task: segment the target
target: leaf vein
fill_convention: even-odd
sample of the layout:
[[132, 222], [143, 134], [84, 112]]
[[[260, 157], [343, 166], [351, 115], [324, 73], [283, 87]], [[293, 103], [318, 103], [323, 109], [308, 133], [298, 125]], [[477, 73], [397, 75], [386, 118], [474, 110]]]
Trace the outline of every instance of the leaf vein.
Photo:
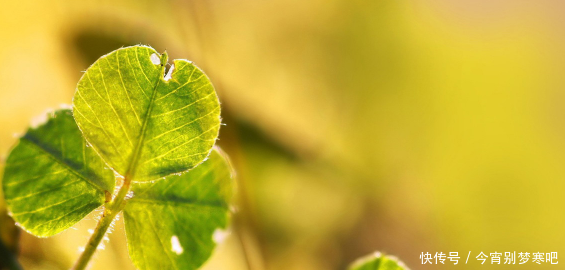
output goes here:
[[29, 211], [23, 212], [14, 213], [12, 216], [17, 216], [26, 215], [34, 213], [40, 212], [58, 205], [60, 205], [67, 202], [82, 196], [89, 193], [81, 193], [78, 195], [59, 202], [46, 206]]
[[[147, 143], [148, 143], [165, 135], [169, 133], [173, 132], [182, 128], [193, 123], [206, 117], [216, 112], [219, 108], [219, 106], [202, 116], [192, 120], [175, 128], [169, 130], [165, 132], [155, 136], [148, 141]], [[218, 127], [216, 126], [212, 127], [214, 128]]]
[[101, 75], [101, 77], [106, 93], [106, 94], [109, 100], [109, 104], [117, 119], [129, 143], [133, 146], [133, 143], [132, 143], [130, 138], [129, 137], [126, 129], [122, 122], [120, 117], [116, 110], [111, 102], [106, 84], [105, 83], [104, 75], [99, 65], [98, 70]]
[[119, 75], [121, 84], [125, 94], [128, 99], [130, 106], [135, 116], [138, 123], [141, 124], [139, 117], [136, 111], [133, 106], [130, 96], [127, 89], [126, 89], [122, 74], [121, 75], [120, 62], [120, 54], [119, 54], [121, 50], [117, 50], [116, 59], [117, 64], [118, 68], [117, 70]]
[[98, 184], [92, 181], [78, 172], [74, 169], [68, 164], [64, 161], [56, 157], [50, 152], [42, 147], [41, 147], [32, 141], [22, 137], [21, 141], [23, 142], [27, 142], [28, 143], [37, 149], [38, 149], [45, 155], [53, 160], [58, 164], [59, 164], [72, 173], [78, 177], [84, 180], [95, 188], [99, 190], [100, 192], [104, 193], [104, 187], [99, 186]]

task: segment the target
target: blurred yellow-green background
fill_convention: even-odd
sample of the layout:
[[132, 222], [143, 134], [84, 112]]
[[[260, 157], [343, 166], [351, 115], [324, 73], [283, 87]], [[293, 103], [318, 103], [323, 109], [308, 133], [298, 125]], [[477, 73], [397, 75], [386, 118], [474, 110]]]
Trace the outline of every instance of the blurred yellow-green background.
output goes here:
[[[559, 265], [482, 265], [474, 258], [480, 252], [556, 252], [565, 257], [565, 36], [564, 1], [554, 0], [415, 0], [411, 1], [311, 0], [177, 0], [159, 1], [137, 0], [98, 0], [68, 1], [20, 0], [1, 2], [0, 19], [0, 155], [2, 163], [19, 134], [24, 133], [31, 119], [49, 109], [70, 103], [81, 72], [100, 56], [125, 45], [147, 44], [176, 58], [189, 58], [207, 72], [219, 93], [224, 121], [219, 143], [231, 157], [239, 176], [238, 205], [231, 234], [203, 268], [207, 270], [272, 270], [344, 269], [353, 259], [377, 250], [400, 257], [411, 269], [560, 269]], [[46, 240], [20, 232], [19, 258], [25, 269], [67, 269], [72, 265], [95, 223], [92, 215], [67, 232]], [[134, 269], [127, 255], [122, 223], [118, 222], [104, 250], [98, 252], [91, 270]], [[420, 252], [459, 252], [462, 261], [457, 265], [421, 265]], [[10, 242], [10, 221], [0, 218], [4, 241]], [[472, 252], [468, 264], [462, 264], [468, 252]]]

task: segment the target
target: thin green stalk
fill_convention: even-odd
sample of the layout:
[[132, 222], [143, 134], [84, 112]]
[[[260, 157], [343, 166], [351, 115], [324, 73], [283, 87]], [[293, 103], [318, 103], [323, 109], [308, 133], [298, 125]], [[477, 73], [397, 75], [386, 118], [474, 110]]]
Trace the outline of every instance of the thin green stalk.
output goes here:
[[90, 260], [97, 249], [97, 248], [117, 214], [122, 211], [125, 205], [125, 199], [130, 189], [131, 183], [127, 176], [124, 180], [124, 183], [113, 200], [106, 204], [104, 212], [86, 246], [83, 252], [77, 261], [72, 269], [75, 270], [84, 270], [87, 266]]

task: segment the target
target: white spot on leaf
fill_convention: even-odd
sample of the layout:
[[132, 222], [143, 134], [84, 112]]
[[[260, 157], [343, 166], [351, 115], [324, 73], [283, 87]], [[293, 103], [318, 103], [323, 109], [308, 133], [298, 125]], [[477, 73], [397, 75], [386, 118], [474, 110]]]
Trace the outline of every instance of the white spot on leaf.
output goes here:
[[161, 61], [159, 57], [156, 53], [153, 53], [150, 57], [152, 63], [156, 65], [157, 65], [161, 64]]
[[175, 67], [174, 65], [175, 64], [171, 65], [171, 67], [168, 71], [168, 72], [164, 78], [165, 81], [169, 81], [171, 79], [172, 75], [173, 72]]
[[181, 245], [177, 236], [175, 235], [174, 234], [171, 238], [172, 251], [178, 255], [182, 254], [184, 250], [183, 249]]
[[230, 233], [229, 232], [218, 228], [218, 229], [215, 230], [213, 234], [213, 239], [216, 244], [221, 244], [227, 237]]

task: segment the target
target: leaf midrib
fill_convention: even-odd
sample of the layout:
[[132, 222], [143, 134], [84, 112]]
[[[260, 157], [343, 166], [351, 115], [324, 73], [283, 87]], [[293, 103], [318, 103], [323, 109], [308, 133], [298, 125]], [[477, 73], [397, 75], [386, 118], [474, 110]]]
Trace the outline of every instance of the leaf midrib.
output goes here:
[[38, 144], [32, 140], [26, 137], [22, 137], [20, 140], [21, 142], [25, 142], [39, 150], [44, 153], [50, 158], [57, 163], [61, 165], [66, 169], [81, 179], [84, 180], [95, 188], [104, 195], [105, 188], [101, 186], [97, 183], [86, 177], [77, 171], [70, 165], [63, 160], [62, 160], [57, 157], [52, 153]]
[[[145, 116], [143, 120], [141, 132], [129, 164], [128, 163], [128, 168], [125, 173], [124, 177], [130, 181], [136, 176], [131, 174], [136, 172], [137, 166], [136, 167], [141, 151], [142, 146], [143, 148], [143, 143], [145, 140], [146, 132], [149, 118], [150, 118], [153, 108], [155, 102], [155, 98], [157, 93], [157, 88], [161, 82], [161, 78], [164, 73], [164, 65], [160, 63], [161, 67], [161, 70], [154, 85], [153, 92], [150, 99], [149, 103], [149, 107]], [[163, 56], [168, 57], [165, 53], [164, 55], [161, 55], [160, 60]], [[136, 58], [138, 54], [138, 50], [136, 50]], [[143, 71], [143, 68], [140, 69]]]

